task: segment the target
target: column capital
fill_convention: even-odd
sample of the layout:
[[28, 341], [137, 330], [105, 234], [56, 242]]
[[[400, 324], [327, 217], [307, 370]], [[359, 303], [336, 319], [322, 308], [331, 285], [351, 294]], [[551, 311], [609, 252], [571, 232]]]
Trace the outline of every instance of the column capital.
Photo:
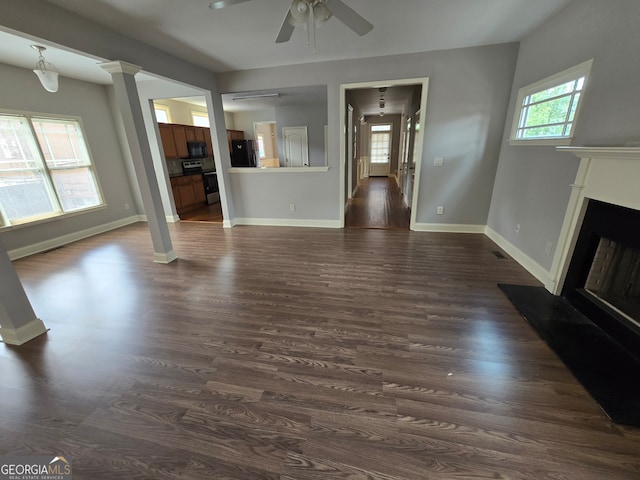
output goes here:
[[122, 61], [109, 61], [97, 64], [106, 71], [111, 74], [116, 73], [123, 73], [133, 75], [137, 74], [142, 68], [140, 66], [129, 63]]

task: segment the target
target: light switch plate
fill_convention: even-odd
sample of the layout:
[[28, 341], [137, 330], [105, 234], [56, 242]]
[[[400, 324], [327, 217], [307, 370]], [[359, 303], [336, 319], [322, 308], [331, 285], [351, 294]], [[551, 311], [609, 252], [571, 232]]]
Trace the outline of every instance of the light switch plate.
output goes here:
[[436, 157], [434, 160], [434, 166], [439, 167], [443, 166], [443, 157]]

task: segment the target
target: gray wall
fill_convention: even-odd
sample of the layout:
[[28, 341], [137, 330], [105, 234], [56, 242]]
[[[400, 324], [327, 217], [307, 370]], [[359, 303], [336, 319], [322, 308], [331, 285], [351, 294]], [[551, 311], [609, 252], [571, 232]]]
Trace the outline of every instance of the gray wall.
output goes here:
[[[259, 214], [267, 218], [298, 218], [339, 220], [340, 190], [347, 188], [340, 184], [340, 139], [339, 118], [345, 113], [340, 110], [340, 84], [410, 78], [431, 77], [426, 120], [423, 111], [423, 126], [426, 130], [420, 197], [417, 212], [417, 222], [465, 224], [486, 224], [495, 172], [517, 54], [517, 44], [499, 45], [403, 55], [318, 63], [224, 73], [217, 76], [219, 90], [223, 92], [265, 90], [281, 87], [312, 86], [326, 83], [328, 91], [328, 153], [329, 171], [324, 174], [302, 174], [294, 178], [291, 174], [260, 176], [254, 174], [236, 175], [232, 181], [233, 203], [240, 209], [242, 204], [251, 205], [240, 217], [250, 217]], [[294, 213], [289, 212], [289, 202], [302, 191], [303, 197]], [[437, 156], [445, 157], [445, 166], [434, 171], [433, 160]], [[436, 205], [445, 205], [445, 216], [436, 216]]]
[[[106, 87], [61, 77], [59, 91], [54, 94], [46, 92], [41, 86], [36, 76], [31, 71], [0, 63], [0, 76], [2, 83], [0, 90], [0, 108], [57, 115], [80, 116], [95, 167], [105, 203], [106, 208], [83, 213], [44, 223], [22, 226], [2, 231], [0, 235], [8, 250], [21, 247], [74, 232], [99, 226], [114, 221], [126, 218], [136, 213], [136, 203], [130, 184], [128, 173], [111, 111]], [[125, 204], [129, 204], [130, 210], [125, 209]]]
[[306, 126], [307, 130], [309, 153], [309, 166], [313, 167], [325, 165], [325, 149], [324, 128], [327, 123], [327, 103], [305, 105], [301, 108], [295, 106], [276, 108], [276, 117], [278, 145], [281, 166], [285, 165], [284, 153], [283, 128], [288, 127], [301, 127]]
[[227, 126], [228, 129], [240, 130], [244, 132], [244, 138], [247, 139], [255, 140], [254, 125], [255, 122], [262, 122], [275, 121], [275, 109], [271, 108], [265, 110], [232, 113], [234, 128]]
[[[522, 41], [516, 70], [492, 200], [488, 226], [548, 271], [552, 265], [553, 251], [548, 255], [544, 252], [548, 241], [556, 247], [570, 192], [570, 184], [574, 181], [579, 159], [569, 154], [556, 152], [554, 147], [510, 146], [507, 142], [510, 132], [517, 92], [519, 88], [592, 58], [595, 58], [586, 89], [581, 113], [575, 128], [574, 146], [618, 146], [640, 141], [640, 9], [637, 0], [575, 0], [560, 13]], [[521, 224], [519, 235], [515, 233], [515, 224]]]
[[[427, 113], [421, 113], [426, 134], [420, 194], [416, 211], [418, 223], [482, 224], [486, 222], [506, 110], [517, 53], [517, 44], [509, 44], [402, 55], [317, 63], [226, 73], [216, 77], [204, 69], [59, 9], [48, 3], [34, 0], [0, 0], [3, 25], [106, 59], [119, 59], [140, 65], [147, 71], [210, 91], [213, 96], [212, 126], [215, 130], [214, 148], [225, 144], [224, 118], [217, 91], [246, 91], [286, 87], [327, 85], [328, 161], [329, 171], [322, 173], [256, 175], [252, 174], [227, 176], [228, 153], [220, 149], [215, 152], [223, 182], [223, 192], [228, 191], [231, 214], [224, 218], [245, 217], [317, 219], [339, 221], [341, 193], [346, 189], [340, 180], [340, 115], [340, 84], [405, 78], [431, 77]], [[433, 160], [437, 156], [445, 157], [445, 166], [434, 171]], [[445, 216], [435, 216], [436, 205], [445, 205]], [[290, 212], [289, 204], [299, 197], [296, 212]]]
[[237, 112], [233, 114], [236, 129], [245, 131], [245, 139], [254, 139], [254, 122], [276, 121], [276, 134], [281, 166], [285, 166], [284, 158], [283, 127], [298, 127], [303, 126], [307, 127], [310, 166], [325, 166], [324, 127], [327, 123], [327, 104], [323, 103], [294, 106], [280, 106], [265, 110], [242, 112]]

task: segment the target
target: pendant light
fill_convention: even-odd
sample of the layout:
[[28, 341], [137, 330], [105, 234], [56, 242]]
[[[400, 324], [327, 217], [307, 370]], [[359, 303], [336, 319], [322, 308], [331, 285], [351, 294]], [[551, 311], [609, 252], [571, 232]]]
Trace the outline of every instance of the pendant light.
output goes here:
[[46, 91], [54, 93], [58, 91], [58, 79], [59, 73], [56, 67], [51, 62], [46, 62], [42, 52], [46, 50], [46, 47], [38, 45], [31, 45], [31, 47], [39, 52], [39, 58], [36, 67], [33, 71], [37, 76]]

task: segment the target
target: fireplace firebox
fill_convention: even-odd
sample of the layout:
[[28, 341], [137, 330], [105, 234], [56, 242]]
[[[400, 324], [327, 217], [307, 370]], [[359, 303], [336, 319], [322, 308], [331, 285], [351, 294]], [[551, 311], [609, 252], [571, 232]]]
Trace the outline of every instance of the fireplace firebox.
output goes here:
[[569, 266], [561, 295], [589, 318], [617, 342], [637, 358], [640, 358], [640, 211], [591, 199], [588, 204]]

